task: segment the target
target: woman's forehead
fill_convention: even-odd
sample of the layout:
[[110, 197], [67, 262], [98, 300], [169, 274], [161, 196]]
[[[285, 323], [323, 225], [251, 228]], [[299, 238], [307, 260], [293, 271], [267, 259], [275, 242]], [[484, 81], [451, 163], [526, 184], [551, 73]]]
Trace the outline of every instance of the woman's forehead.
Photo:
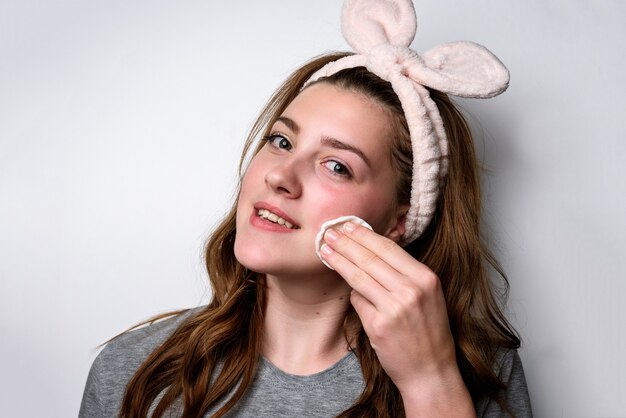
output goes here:
[[391, 132], [391, 117], [388, 111], [378, 102], [362, 93], [326, 83], [316, 83], [303, 90], [287, 107], [277, 120], [296, 134], [307, 132], [312, 134], [316, 133], [327, 136], [336, 137], [354, 144], [358, 143], [363, 146], [380, 150], [381, 145], [388, 145]]

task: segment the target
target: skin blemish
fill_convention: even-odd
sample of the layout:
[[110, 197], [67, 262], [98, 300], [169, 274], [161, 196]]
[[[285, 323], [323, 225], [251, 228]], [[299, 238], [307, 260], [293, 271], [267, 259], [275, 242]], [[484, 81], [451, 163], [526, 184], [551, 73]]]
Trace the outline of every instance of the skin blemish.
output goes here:
[[343, 300], [343, 297], [339, 297], [339, 300]]
[[316, 315], [319, 315], [320, 314], [319, 310], [317, 313], [316, 311]]
[[323, 295], [326, 296], [327, 294], [327, 292], [323, 292]]

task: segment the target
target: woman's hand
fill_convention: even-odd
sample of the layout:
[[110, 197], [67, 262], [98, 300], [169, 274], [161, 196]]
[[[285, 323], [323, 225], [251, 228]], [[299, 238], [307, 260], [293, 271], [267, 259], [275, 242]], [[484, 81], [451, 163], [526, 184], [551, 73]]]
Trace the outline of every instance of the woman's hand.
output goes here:
[[474, 414], [474, 408], [457, 366], [454, 343], [449, 324], [444, 296], [438, 276], [426, 266], [415, 259], [393, 241], [357, 224], [347, 223], [336, 229], [329, 229], [324, 236], [325, 244], [321, 251], [324, 258], [346, 281], [353, 288], [351, 300], [383, 368], [401, 392], [408, 417], [417, 410], [420, 414], [430, 411], [437, 414], [454, 412], [445, 408], [459, 408], [469, 414]]

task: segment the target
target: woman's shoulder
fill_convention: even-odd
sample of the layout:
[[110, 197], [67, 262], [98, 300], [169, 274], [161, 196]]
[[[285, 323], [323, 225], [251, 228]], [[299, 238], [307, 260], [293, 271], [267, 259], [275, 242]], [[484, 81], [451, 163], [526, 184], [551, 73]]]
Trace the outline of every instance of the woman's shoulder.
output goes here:
[[494, 372], [498, 375], [503, 382], [506, 383], [512, 378], [519, 377], [520, 372], [523, 374], [522, 362], [518, 352], [516, 349], [504, 348], [499, 348], [496, 353], [493, 368]]
[[191, 309], [180, 311], [148, 325], [125, 332], [109, 341], [96, 357], [89, 372], [84, 392], [79, 417], [112, 416], [117, 415], [126, 386], [144, 360], [180, 326], [184, 320], [192, 316], [204, 307], [199, 307]]
[[159, 345], [163, 342], [181, 325], [183, 321], [199, 311], [202, 307], [187, 309], [173, 313], [153, 322], [149, 321], [147, 325], [132, 329], [123, 333], [109, 341], [98, 355], [98, 357], [117, 357], [121, 355], [124, 357], [148, 355]]
[[[525, 376], [522, 361], [517, 350], [505, 348], [499, 348], [496, 353], [493, 365], [493, 371], [504, 384], [505, 388], [501, 394], [501, 399], [506, 405], [510, 413], [517, 418], [521, 418], [532, 417], [532, 410]], [[477, 416], [490, 418], [510, 416], [495, 400], [487, 398], [483, 398], [478, 401], [477, 408]]]

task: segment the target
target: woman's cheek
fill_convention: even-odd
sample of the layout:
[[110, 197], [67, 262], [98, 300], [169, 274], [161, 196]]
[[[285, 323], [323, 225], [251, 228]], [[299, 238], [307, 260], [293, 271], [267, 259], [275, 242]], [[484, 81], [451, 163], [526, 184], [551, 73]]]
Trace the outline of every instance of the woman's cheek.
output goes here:
[[336, 217], [348, 215], [355, 215], [361, 217], [367, 213], [367, 207], [372, 202], [365, 202], [360, 193], [356, 192], [353, 187], [322, 187], [313, 198], [319, 217], [320, 224]]

